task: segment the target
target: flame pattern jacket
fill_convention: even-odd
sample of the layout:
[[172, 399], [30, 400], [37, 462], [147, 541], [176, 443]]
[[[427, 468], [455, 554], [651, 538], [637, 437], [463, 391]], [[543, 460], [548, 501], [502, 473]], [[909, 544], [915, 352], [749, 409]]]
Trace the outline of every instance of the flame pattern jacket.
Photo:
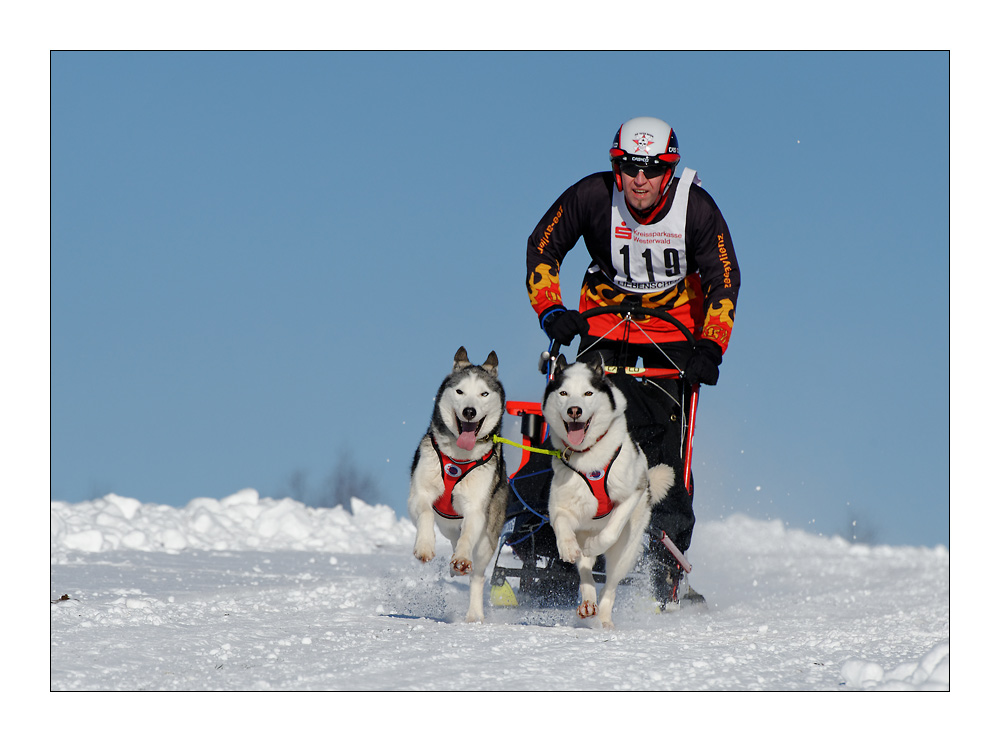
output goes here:
[[[653, 215], [648, 225], [630, 210], [613, 225], [613, 214], [620, 218], [623, 201], [610, 171], [587, 176], [566, 190], [550, 208], [529, 237], [527, 245], [527, 285], [530, 301], [539, 318], [555, 307], [563, 306], [558, 270], [567, 254], [582, 236], [592, 260], [581, 289], [579, 309], [621, 304], [628, 295], [640, 295], [642, 306], [663, 308], [684, 323], [696, 338], [712, 339], [725, 352], [730, 340], [740, 282], [740, 273], [728, 227], [712, 197], [694, 181], [695, 172], [688, 170], [674, 178], [667, 191], [665, 206]], [[684, 341], [684, 337], [675, 327], [655, 317], [640, 322], [651, 339], [656, 343]], [[602, 336], [619, 322], [615, 315], [599, 315], [589, 320], [591, 335]], [[638, 221], [641, 229], [655, 229], [645, 243], [632, 233], [631, 225]], [[670, 214], [679, 190], [678, 204], [687, 202], [686, 215]], [[658, 223], [669, 224], [668, 231], [654, 232]], [[620, 339], [613, 331], [608, 338]]]

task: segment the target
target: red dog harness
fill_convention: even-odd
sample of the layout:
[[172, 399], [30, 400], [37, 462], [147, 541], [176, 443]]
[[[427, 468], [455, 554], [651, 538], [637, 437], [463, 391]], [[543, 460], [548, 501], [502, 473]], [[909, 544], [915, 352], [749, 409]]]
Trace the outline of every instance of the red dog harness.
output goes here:
[[606, 487], [607, 475], [611, 466], [621, 451], [621, 445], [603, 469], [595, 470], [586, 474], [574, 469], [584, 480], [597, 500], [598, 505], [594, 520], [599, 519], [608, 515], [613, 509], [615, 505], [607, 493]]
[[453, 519], [460, 519], [464, 517], [455, 511], [452, 496], [454, 487], [473, 469], [488, 462], [495, 452], [495, 448], [491, 448], [489, 452], [481, 459], [457, 461], [443, 453], [432, 436], [431, 441], [439, 456], [444, 486], [444, 491], [433, 504], [433, 510], [444, 518]]

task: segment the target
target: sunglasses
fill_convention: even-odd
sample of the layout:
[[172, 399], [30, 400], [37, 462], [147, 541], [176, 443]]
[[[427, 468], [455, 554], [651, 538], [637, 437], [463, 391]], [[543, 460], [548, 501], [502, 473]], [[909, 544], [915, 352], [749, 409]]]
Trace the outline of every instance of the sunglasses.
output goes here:
[[622, 173], [631, 178], [637, 177], [640, 170], [644, 172], [646, 178], [651, 179], [664, 176], [667, 172], [673, 169], [670, 165], [640, 165], [633, 163], [621, 162], [619, 166]]

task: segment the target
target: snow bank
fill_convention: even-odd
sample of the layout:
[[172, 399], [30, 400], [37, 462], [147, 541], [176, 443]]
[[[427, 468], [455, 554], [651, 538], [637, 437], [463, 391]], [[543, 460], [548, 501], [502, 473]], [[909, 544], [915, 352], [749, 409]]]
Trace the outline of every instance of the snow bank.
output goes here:
[[[138, 644], [152, 649], [138, 669], [149, 677], [137, 687], [133, 655], [108, 655], [108, 672], [121, 672], [121, 680], [111, 684], [91, 667], [95, 631], [103, 627], [180, 625], [197, 627], [189, 652], [196, 655], [209, 636], [216, 647], [241, 646], [252, 673], [221, 686], [214, 677], [177, 688], [256, 688], [265, 669], [270, 687], [330, 688], [359, 669], [350, 651], [339, 672], [331, 672], [327, 653], [303, 676], [285, 677], [269, 658], [291, 646], [285, 634], [312, 636], [316, 626], [338, 625], [307, 646], [312, 650], [354, 626], [348, 641], [387, 630], [420, 631], [426, 642], [413, 654], [451, 657], [452, 672], [440, 672], [446, 690], [480, 689], [487, 683], [506, 689], [511, 666], [526, 668], [521, 688], [585, 689], [587, 678], [578, 674], [580, 652], [588, 649], [571, 625], [531, 625], [520, 612], [492, 611], [489, 626], [466, 632], [442, 619], [442, 600], [454, 598], [458, 616], [465, 613], [462, 579], [444, 577], [445, 553], [432, 568], [412, 558], [414, 526], [387, 506], [353, 500], [349, 510], [310, 508], [296, 501], [261, 498], [255, 490], [243, 490], [220, 500], [199, 497], [180, 509], [113, 495], [82, 503], [51, 502], [53, 646], [58, 653], [53, 689], [163, 687], [166, 678], [187, 678], [198, 672], [183, 664], [187, 654], [165, 671], [175, 653], [159, 635], [144, 636]], [[788, 528], [779, 521], [761, 521], [737, 514], [724, 520], [701, 523], [690, 552], [697, 588], [709, 598], [709, 611], [654, 615], [623, 602], [621, 626], [629, 627], [604, 640], [618, 643], [619, 658], [609, 666], [604, 653], [583, 664], [607, 667], [600, 688], [856, 690], [949, 690], [949, 556], [947, 548], [868, 546]], [[371, 682], [373, 688], [397, 688], [413, 663], [411, 652], [391, 643], [385, 648], [367, 646], [359, 652], [384, 668]], [[219, 614], [272, 627], [274, 650], [218, 624]], [[507, 661], [493, 665], [476, 638], [493, 631], [506, 648]], [[561, 659], [550, 668], [537, 666], [539, 645]], [[161, 591], [176, 578], [186, 589], [175, 602]], [[198, 550], [211, 551], [212, 569], [204, 569]], [[341, 558], [316, 559], [316, 552], [338, 553]], [[106, 639], [114, 647], [124, 646], [116, 633]], [[219, 656], [209, 655], [210, 668], [222, 667]], [[111, 570], [103, 553], [117, 551]]]
[[301, 550], [368, 554], [383, 546], [412, 543], [415, 531], [409, 521], [400, 520], [387, 505], [369, 505], [358, 499], [351, 500], [351, 514], [340, 506], [330, 509], [311, 508], [290, 499], [275, 500], [261, 497], [255, 490], [247, 489], [222, 499], [196, 498], [180, 509], [156, 504], [144, 504], [134, 499], [111, 494], [96, 500], [74, 504], [51, 502], [51, 556], [54, 563], [62, 561], [72, 551], [99, 552], [121, 549], [174, 552], [186, 549], [229, 551], [262, 551]]

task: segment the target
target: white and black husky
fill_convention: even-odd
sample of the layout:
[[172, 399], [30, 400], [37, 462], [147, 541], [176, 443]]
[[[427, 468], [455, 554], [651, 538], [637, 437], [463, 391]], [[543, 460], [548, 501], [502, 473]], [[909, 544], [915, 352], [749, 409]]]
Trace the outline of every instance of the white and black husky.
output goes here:
[[416, 452], [412, 466], [408, 510], [417, 530], [413, 555], [425, 563], [433, 558], [435, 545], [434, 524], [451, 541], [453, 549], [450, 565], [453, 574], [470, 575], [470, 601], [466, 622], [484, 620], [483, 598], [486, 567], [497, 546], [506, 511], [509, 489], [500, 443], [494, 443], [494, 436], [500, 432], [506, 396], [497, 375], [498, 358], [493, 351], [481, 366], [471, 364], [463, 346], [455, 354], [453, 370], [442, 383], [437, 393], [431, 423]]
[[[665, 496], [674, 479], [673, 469], [663, 464], [648, 470], [646, 457], [630, 437], [626, 423], [624, 394], [606, 378], [601, 362], [567, 364], [564, 357], [558, 357], [553, 378], [543, 396], [543, 413], [553, 445], [562, 453], [554, 462], [549, 502], [549, 515], [561, 560], [578, 565], [581, 599], [578, 614], [582, 619], [596, 615], [604, 627], [613, 628], [611, 613], [618, 584], [634, 566], [641, 551], [653, 503]], [[606, 580], [599, 599], [592, 572], [597, 556], [605, 554]]]

